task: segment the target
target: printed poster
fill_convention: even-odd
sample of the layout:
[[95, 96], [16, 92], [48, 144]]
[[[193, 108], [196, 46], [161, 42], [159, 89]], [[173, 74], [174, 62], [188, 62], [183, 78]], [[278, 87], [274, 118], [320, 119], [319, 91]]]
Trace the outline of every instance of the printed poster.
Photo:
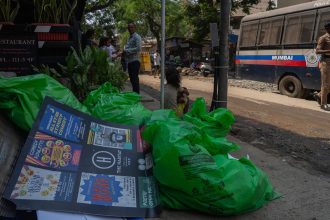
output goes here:
[[51, 105], [47, 105], [46, 109], [43, 115], [40, 123], [38, 127], [40, 131], [47, 133], [47, 134], [56, 136], [65, 139], [69, 141], [77, 142], [81, 142], [83, 140], [86, 128], [86, 123], [84, 119], [78, 116]]
[[123, 149], [131, 150], [132, 148], [131, 135], [131, 131], [128, 129], [117, 128], [103, 125], [92, 122], [91, 125], [89, 136], [88, 144], [92, 144], [96, 146], [107, 147]]
[[4, 197], [15, 203], [18, 210], [39, 210], [76, 213], [83, 213], [89, 215], [97, 215], [123, 217], [157, 217], [160, 212], [160, 204], [156, 182], [152, 175], [153, 163], [149, 145], [142, 141], [139, 126], [133, 126], [114, 124], [97, 119], [55, 101], [46, 97], [19, 157], [15, 168], [4, 193]]
[[47, 200], [56, 201], [71, 202], [72, 198], [73, 183], [75, 182], [75, 174], [71, 173], [67, 173], [55, 171], [51, 171], [30, 166], [24, 165], [19, 175], [19, 177], [14, 189], [10, 197], [11, 199], [30, 200]]
[[120, 176], [97, 174], [83, 173], [81, 179], [80, 184], [80, 188], [78, 197], [77, 202], [80, 203], [93, 204], [105, 206], [109, 206], [130, 207], [136, 208], [136, 190], [135, 177], [124, 176]]
[[26, 158], [26, 162], [34, 165], [38, 165], [44, 167], [48, 167], [55, 168], [61, 170], [77, 170], [79, 165], [81, 153], [82, 148], [79, 145], [67, 142], [57, 138], [44, 134], [40, 132], [37, 132], [33, 140], [32, 145], [28, 154]]

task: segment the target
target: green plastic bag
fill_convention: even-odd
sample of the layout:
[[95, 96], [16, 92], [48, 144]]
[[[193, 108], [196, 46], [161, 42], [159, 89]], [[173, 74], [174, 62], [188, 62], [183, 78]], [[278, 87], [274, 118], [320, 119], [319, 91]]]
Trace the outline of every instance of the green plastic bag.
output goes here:
[[[277, 195], [265, 174], [259, 169], [249, 160], [245, 158], [235, 159], [230, 156], [226, 153], [237, 149], [235, 144], [230, 145], [228, 141], [214, 141], [226, 134], [220, 129], [225, 129], [227, 132], [233, 120], [232, 114], [224, 109], [209, 113], [203, 110], [203, 106], [206, 110], [205, 102], [199, 100], [193, 106], [191, 112], [186, 116], [184, 121], [176, 117], [168, 111], [164, 110], [155, 111], [146, 126], [142, 134], [144, 139], [153, 146], [154, 171], [154, 175], [159, 183], [160, 195], [162, 203], [165, 207], [183, 210], [196, 210], [215, 215], [235, 215], [255, 210], [261, 207], [269, 201], [277, 198]], [[205, 141], [205, 133], [212, 140]], [[210, 131], [215, 132], [219, 129], [219, 133], [209, 133]], [[206, 131], [202, 130], [207, 127]]]
[[0, 78], [0, 109], [2, 109], [6, 112], [13, 122], [21, 128], [26, 131], [30, 130], [37, 116], [40, 107], [45, 97], [48, 96], [60, 102], [85, 113], [89, 113], [86, 107], [81, 104], [68, 88], [65, 87], [54, 79], [49, 76], [42, 74], [35, 75], [9, 78]]
[[113, 87], [110, 83], [105, 83], [100, 87], [96, 90], [92, 91], [88, 96], [84, 102], [84, 105], [88, 107], [93, 116], [106, 121], [130, 125], [141, 125], [145, 123], [151, 115], [151, 111], [147, 109], [140, 103], [141, 97], [139, 94], [132, 92], [128, 92], [120, 93], [118, 89]]
[[239, 146], [229, 141], [225, 138], [235, 120], [233, 114], [229, 111], [227, 109], [219, 108], [209, 113], [206, 109], [206, 104], [203, 98], [196, 99], [191, 108], [191, 111], [184, 115], [183, 120], [190, 122], [195, 125], [196, 129], [199, 129], [199, 132], [202, 136], [203, 141], [203, 145], [208, 151], [211, 155], [220, 154], [218, 153], [225, 154], [238, 150]]

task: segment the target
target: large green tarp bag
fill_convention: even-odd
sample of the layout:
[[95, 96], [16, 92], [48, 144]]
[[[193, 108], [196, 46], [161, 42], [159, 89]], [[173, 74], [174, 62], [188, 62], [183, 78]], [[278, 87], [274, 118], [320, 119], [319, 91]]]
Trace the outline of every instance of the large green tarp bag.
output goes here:
[[[182, 210], [196, 210], [215, 215], [235, 215], [255, 210], [261, 207], [267, 202], [277, 198], [277, 195], [265, 174], [250, 161], [246, 158], [236, 159], [227, 154], [237, 149], [237, 145], [223, 139], [224, 133], [222, 129], [228, 131], [233, 120], [232, 114], [226, 110], [219, 110], [209, 113], [201, 109], [206, 107], [204, 101], [198, 100], [185, 120], [181, 120], [168, 110], [160, 110], [153, 113], [142, 134], [143, 138], [153, 146], [154, 171], [154, 175], [159, 184], [161, 202], [165, 207]], [[205, 141], [205, 134], [207, 134], [209, 139]], [[217, 132], [217, 127], [221, 129]]]
[[69, 89], [64, 86], [51, 77], [43, 74], [36, 74], [38, 75], [33, 75], [9, 78], [4, 78], [0, 77], [0, 109], [5, 111], [13, 122], [25, 131], [29, 131], [31, 129], [32, 125], [35, 120], [45, 96], [48, 96], [60, 102], [83, 112], [88, 113], [88, 111], [86, 107], [82, 105]]
[[122, 124], [135, 125], [141, 125], [145, 123], [151, 115], [151, 111], [147, 109], [140, 103], [141, 97], [139, 94], [132, 92], [124, 92], [120, 93], [118, 89], [112, 86], [111, 83], [107, 82], [97, 89], [91, 92], [88, 96], [84, 102], [84, 105], [87, 106], [93, 116], [106, 121], [118, 123]]

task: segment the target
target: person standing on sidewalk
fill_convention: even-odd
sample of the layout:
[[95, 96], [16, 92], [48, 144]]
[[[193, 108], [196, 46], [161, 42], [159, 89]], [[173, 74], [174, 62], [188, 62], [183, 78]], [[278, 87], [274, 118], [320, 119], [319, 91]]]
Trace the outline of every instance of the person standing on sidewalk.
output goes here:
[[327, 104], [327, 98], [328, 94], [330, 91], [330, 21], [327, 21], [324, 27], [325, 28], [327, 33], [319, 38], [316, 50], [316, 54], [321, 54], [320, 64], [321, 78], [321, 90], [319, 94], [315, 95], [315, 97], [318, 102], [321, 106], [321, 109], [328, 111], [330, 111], [330, 107]]
[[160, 76], [160, 64], [161, 60], [160, 55], [158, 52], [158, 50], [155, 50], [157, 51], [153, 54], [154, 68], [155, 68], [154, 71], [154, 78], [157, 78], [155, 77]]
[[127, 64], [127, 68], [132, 86], [134, 92], [139, 93], [140, 93], [139, 78], [138, 73], [139, 75], [140, 65], [140, 59], [141, 43], [141, 39], [140, 35], [136, 33], [136, 26], [134, 22], [130, 22], [128, 25], [128, 29], [130, 36], [124, 49], [125, 59], [125, 60]]

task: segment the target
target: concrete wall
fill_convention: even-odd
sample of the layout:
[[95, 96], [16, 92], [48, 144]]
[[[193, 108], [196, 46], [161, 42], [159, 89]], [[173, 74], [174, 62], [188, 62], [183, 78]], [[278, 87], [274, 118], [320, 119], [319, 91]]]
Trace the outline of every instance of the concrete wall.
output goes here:
[[278, 8], [290, 6], [303, 3], [315, 1], [316, 0], [277, 0], [277, 2]]

